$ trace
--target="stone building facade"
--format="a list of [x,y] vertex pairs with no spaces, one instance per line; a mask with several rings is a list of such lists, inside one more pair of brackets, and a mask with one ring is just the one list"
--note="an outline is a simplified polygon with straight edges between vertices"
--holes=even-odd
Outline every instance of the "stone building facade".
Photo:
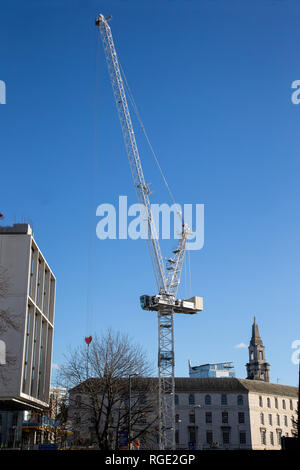
[[[260,381],[234,378],[175,378],[175,426],[176,448],[186,450],[218,449],[223,450],[265,450],[277,450],[281,448],[281,436],[292,436],[293,428],[293,418],[297,417],[298,395],[298,388]],[[71,391],[70,404],[70,418],[73,423],[73,428],[79,440],[89,445],[95,443],[93,436],[93,429],[88,423],[92,422],[92,411],[90,418],[86,407],[80,407],[86,399],[78,387]],[[157,427],[154,423],[151,441],[151,449],[158,449]],[[150,381],[157,386],[157,378],[136,378],[137,383],[144,381]],[[148,438],[148,444],[141,442],[141,448],[147,449],[150,441]],[[152,398],[154,404],[156,400],[156,392]],[[150,421],[154,421],[152,412]],[[144,419],[150,419],[149,415]]]
[[175,378],[176,392],[175,401],[176,415],[175,419],[176,433],[176,449],[224,449],[237,450],[241,449],[268,450],[277,450],[281,448],[281,436],[292,436],[293,426],[293,418],[297,416],[298,396],[298,388],[294,387],[268,383],[261,381],[231,378],[197,379],[185,378]]

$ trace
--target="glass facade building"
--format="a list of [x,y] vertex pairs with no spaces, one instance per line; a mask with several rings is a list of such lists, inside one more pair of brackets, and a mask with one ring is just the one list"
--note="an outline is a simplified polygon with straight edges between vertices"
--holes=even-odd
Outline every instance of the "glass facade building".
[[231,377],[235,377],[235,372],[233,362],[227,362],[215,363],[205,364],[197,366],[192,366],[189,360],[189,377],[194,378],[210,378]]

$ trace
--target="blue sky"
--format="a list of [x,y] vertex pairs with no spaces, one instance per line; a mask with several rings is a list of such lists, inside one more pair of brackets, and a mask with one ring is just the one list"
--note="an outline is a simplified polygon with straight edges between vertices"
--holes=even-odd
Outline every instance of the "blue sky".
[[[127,333],[144,346],[155,369],[157,350],[157,321],[154,313],[141,311],[138,297],[145,293],[155,294],[155,284],[146,243],[141,240],[97,240],[95,232],[97,222],[96,207],[102,203],[117,203],[119,195],[127,195],[129,204],[136,202],[128,164],[99,34],[93,22],[98,13],[113,14],[111,26],[118,54],[154,148],[178,203],[205,203],[205,244],[202,250],[191,252],[192,293],[204,297],[204,312],[198,315],[185,317],[178,315],[175,320],[176,376],[188,376],[188,358],[195,364],[233,360],[239,377],[245,377],[249,350],[234,346],[249,343],[252,321],[255,314],[271,368],[271,381],[293,385],[297,384],[297,367],[291,361],[293,340],[300,339],[299,300],[300,261],[299,250],[300,229],[299,216],[299,141],[300,107],[291,103],[291,83],[300,78],[300,65],[296,47],[300,41],[300,6],[298,0],[173,0],[50,1],[2,2],[0,20],[0,79],[6,82],[8,104],[0,106],[1,171],[0,208],[7,224],[24,220],[32,223],[36,240],[57,277],[56,316],[53,361],[59,365],[68,346],[82,344],[85,335],[100,333],[108,327]],[[157,168],[137,129],[137,137],[146,178],[152,185],[154,202],[170,202]]]

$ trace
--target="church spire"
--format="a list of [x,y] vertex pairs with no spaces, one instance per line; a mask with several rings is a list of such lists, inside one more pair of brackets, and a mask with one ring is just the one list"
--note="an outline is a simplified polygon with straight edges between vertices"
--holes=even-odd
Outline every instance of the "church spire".
[[256,322],[256,318],[254,315],[254,321],[252,327],[252,336],[250,342],[250,343],[254,345],[257,344],[262,344],[262,341],[259,332],[258,326]]
[[269,382],[269,375],[270,365],[266,362],[265,355],[265,348],[263,344],[262,340],[260,336],[258,326],[256,322],[256,318],[254,315],[254,319],[252,327],[252,336],[250,340],[249,349],[249,361],[246,365],[247,371],[247,379],[254,380],[261,380]]

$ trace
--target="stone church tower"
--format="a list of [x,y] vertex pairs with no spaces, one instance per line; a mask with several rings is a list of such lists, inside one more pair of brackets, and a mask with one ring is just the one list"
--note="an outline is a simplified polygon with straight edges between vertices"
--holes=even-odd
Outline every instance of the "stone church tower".
[[254,322],[252,326],[252,336],[250,341],[249,350],[249,361],[246,365],[247,371],[247,379],[254,380],[261,380],[266,382],[270,382],[269,372],[270,370],[270,365],[266,362],[265,355],[265,348],[260,337],[258,327],[256,323],[256,319],[254,316]]

